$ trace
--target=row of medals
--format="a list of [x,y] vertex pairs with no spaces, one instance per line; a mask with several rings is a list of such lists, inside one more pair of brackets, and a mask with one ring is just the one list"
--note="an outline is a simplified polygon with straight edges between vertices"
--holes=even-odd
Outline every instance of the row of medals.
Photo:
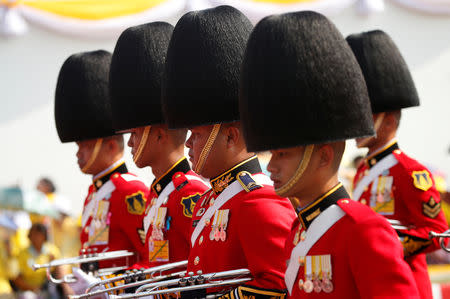
[[211,227],[211,231],[209,235],[210,240],[220,241],[224,242],[225,241],[227,237],[226,228],[227,227],[229,210],[217,210],[214,217],[214,221]]
[[[299,263],[305,265],[305,280],[300,279],[298,283],[299,288],[307,293],[315,292],[318,293],[322,291],[326,293],[331,293],[334,288],[333,284],[331,280],[331,255],[318,255],[316,256],[308,256],[299,258]],[[309,265],[312,263],[305,263],[305,259],[316,259],[316,263],[320,263],[321,265],[315,269],[311,266],[312,273],[308,275]]]
[[[300,266],[305,265],[305,274],[306,280],[300,279],[298,284],[300,289],[305,291],[307,293],[311,293],[312,291],[319,292],[323,291],[326,293],[331,293],[334,288],[331,279],[331,259],[330,255],[326,255],[322,256],[310,256],[313,258],[319,259],[321,266],[318,272],[322,272],[322,279],[320,279],[319,273],[313,272],[312,276],[308,280],[307,269],[307,264],[305,264],[305,258],[310,258],[310,257],[299,257],[299,262]],[[306,231],[302,229],[301,223],[294,237],[293,243],[295,246],[300,242],[304,241],[306,237]]]

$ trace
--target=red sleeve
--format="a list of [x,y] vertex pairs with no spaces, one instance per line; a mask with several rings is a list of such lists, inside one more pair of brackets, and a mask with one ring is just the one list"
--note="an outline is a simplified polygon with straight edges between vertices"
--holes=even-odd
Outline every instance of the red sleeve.
[[120,193],[118,201],[118,207],[115,211],[116,215],[112,215],[116,218],[110,221],[116,221],[121,232],[121,236],[127,239],[127,242],[123,241],[113,240],[110,243],[111,250],[117,250],[112,247],[117,246],[121,243],[128,243],[138,252],[141,257],[145,257],[146,251],[144,244],[140,238],[138,230],[143,228],[143,219],[145,215],[145,209],[146,209],[149,190],[143,182],[137,179],[136,180],[126,181],[121,178],[117,178],[114,183],[117,184],[117,189]]
[[411,229],[398,231],[399,235],[402,239],[402,243],[404,247],[405,257],[419,253],[435,251],[440,248],[439,239],[429,240],[429,232],[432,231],[441,233],[448,229],[448,225],[441,209],[440,197],[439,193],[436,189],[434,181],[431,174],[422,165],[416,165],[415,170],[409,169],[405,169],[400,175],[396,183],[395,198],[401,200],[403,205],[407,208],[407,215],[404,216],[413,227]]
[[366,220],[355,225],[353,230],[348,233],[346,242],[348,245],[348,251],[351,270],[360,294],[360,298],[406,298],[419,298],[417,288],[410,268],[403,258],[402,247],[394,231],[388,223],[380,216],[375,214],[367,207],[360,205],[360,207],[352,208],[352,212],[361,215],[367,214],[367,217],[358,217]]
[[295,213],[288,199],[273,196],[272,198],[256,198],[258,190],[256,191],[252,199],[244,201],[241,205],[237,214],[239,225],[239,236],[242,248],[248,263],[248,267],[255,279],[247,285],[267,289],[282,290],[286,289],[284,281],[284,275],[286,268],[286,261],[284,251],[285,243],[290,231],[291,226],[295,218]]

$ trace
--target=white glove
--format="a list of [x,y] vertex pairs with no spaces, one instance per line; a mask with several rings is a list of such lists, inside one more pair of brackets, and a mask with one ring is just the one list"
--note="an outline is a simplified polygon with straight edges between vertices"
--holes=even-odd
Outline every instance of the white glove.
[[[81,270],[82,269],[76,268],[72,268],[72,272],[76,279],[76,282],[72,283],[69,283],[69,285],[74,292],[76,294],[81,295],[79,294],[84,294],[88,287],[94,283],[101,281],[100,279],[86,273]],[[106,293],[93,297],[89,297],[91,298],[96,299],[109,299],[109,295]],[[92,292],[94,291],[103,290],[106,288],[102,285],[96,287],[91,290]]]

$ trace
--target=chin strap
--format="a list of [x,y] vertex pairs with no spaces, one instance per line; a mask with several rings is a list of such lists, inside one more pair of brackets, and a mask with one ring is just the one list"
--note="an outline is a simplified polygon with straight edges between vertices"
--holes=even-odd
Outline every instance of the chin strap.
[[[385,115],[384,111],[383,113],[380,113],[374,123],[374,129],[376,135],[379,129],[380,128],[385,116]],[[363,138],[358,141],[357,142],[357,146],[360,147],[365,147],[369,141],[373,138],[376,138],[376,136],[374,137],[369,137]]]
[[146,126],[144,129],[143,134],[140,140],[138,148],[135,155],[134,154],[133,161],[136,163],[139,159],[146,145],[147,140],[150,132],[151,126]]
[[309,163],[314,149],[314,145],[307,145],[305,148],[302,158],[296,171],[289,181],[281,187],[277,189],[275,189],[275,192],[280,196],[285,196],[290,189],[296,184],[303,174],[307,167]]
[[215,124],[213,127],[211,132],[201,152],[198,160],[194,168],[194,170],[197,174],[201,174],[201,172],[203,168],[211,149],[215,141],[220,130],[221,124]]
[[84,173],[88,173],[87,172],[95,161],[101,148],[103,140],[103,138],[98,138],[95,144],[94,149],[88,161],[84,167],[80,170]]

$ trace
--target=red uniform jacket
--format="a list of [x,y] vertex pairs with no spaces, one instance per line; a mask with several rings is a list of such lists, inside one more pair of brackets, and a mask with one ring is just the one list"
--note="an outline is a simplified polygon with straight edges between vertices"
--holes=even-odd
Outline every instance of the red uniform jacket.
[[[295,218],[295,212],[289,200],[276,195],[272,186],[268,185],[258,185],[258,181],[253,179],[252,175],[261,173],[259,162],[256,156],[239,164],[215,178],[211,179],[212,189],[205,193],[196,205],[193,216],[193,230],[214,200],[230,185],[238,179],[244,189],[228,200],[207,223],[191,248],[188,263],[188,270],[197,273],[198,269],[204,273],[208,273],[245,268],[250,270],[254,279],[248,283],[246,288],[241,287],[233,291],[234,296],[229,293],[228,297],[242,297],[246,295],[257,296],[265,295],[270,296],[284,296],[285,290],[284,280],[285,262],[283,255],[284,245],[292,223]],[[241,175],[245,176],[241,179],[237,178]]]
[[[160,219],[158,219],[157,213],[153,224],[149,225],[146,235],[146,244],[145,267],[151,267],[166,263],[187,260],[190,247],[190,230],[194,208],[196,203],[204,192],[210,187],[207,184],[201,181],[200,177],[191,170],[185,157],[175,164],[161,177],[152,183],[150,194],[151,202],[147,209],[147,215],[152,206],[156,204],[158,197],[172,181],[175,188],[168,196],[167,200],[164,201],[159,210]],[[163,234],[159,235],[153,229],[158,230],[157,223],[161,225],[160,230]]]
[[[324,211],[335,203],[345,212],[344,216],[328,229],[309,250],[306,256],[298,258],[299,268],[290,297],[295,298],[418,298],[418,291],[411,270],[403,259],[402,247],[397,238],[395,232],[385,220],[365,206],[351,200],[343,187],[341,183],[312,204],[301,210],[286,243],[286,259],[290,259],[293,248],[305,239],[307,234],[315,233],[308,229],[313,221]],[[313,286],[319,285],[320,288],[312,289],[306,286],[306,280],[315,281]],[[325,275],[331,282],[326,290],[325,283]],[[332,265],[326,267],[327,262]]]
[[[97,252],[121,250],[127,250],[137,253],[136,257],[128,259],[128,265],[130,265],[144,256],[146,253],[144,245],[139,236],[138,229],[142,228],[142,222],[147,204],[148,189],[142,181],[136,176],[127,172],[125,164],[121,163],[104,174],[95,180],[89,188],[89,192],[84,204],[82,219],[82,231],[80,237],[82,249],[87,248],[91,250],[95,248]],[[124,266],[126,261],[122,259],[99,263],[101,267]]]
[[440,206],[440,197],[430,172],[422,165],[402,152],[395,141],[367,158],[360,166],[354,180],[355,189],[363,178],[370,173],[375,166],[384,163],[390,158],[393,162],[388,166],[393,165],[378,175],[365,187],[361,184],[360,189],[362,193],[358,198],[353,198],[369,206],[375,211],[390,219],[398,220],[404,225],[409,226],[410,229],[397,231],[404,248],[405,259],[411,267],[422,298],[431,298],[432,294],[425,257],[425,253],[439,249],[439,239],[429,240],[428,235],[430,231],[443,232],[448,228],[446,221]]

